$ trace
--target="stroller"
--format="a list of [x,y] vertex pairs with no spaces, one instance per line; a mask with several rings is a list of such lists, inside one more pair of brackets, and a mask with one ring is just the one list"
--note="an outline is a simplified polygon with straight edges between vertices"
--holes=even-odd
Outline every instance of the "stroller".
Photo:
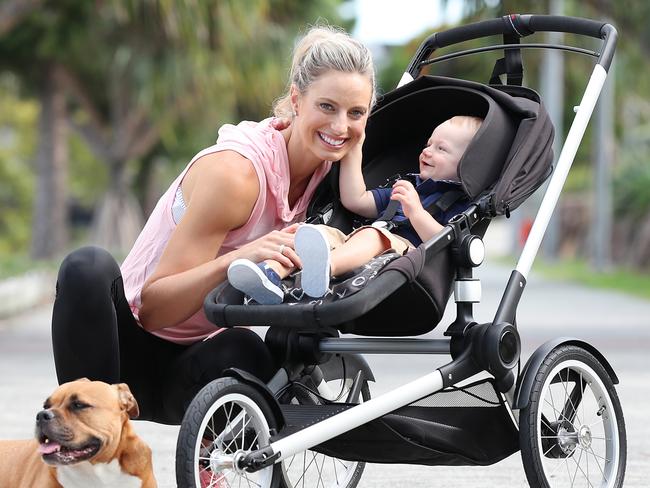
[[[349,276],[342,276],[325,298],[314,300],[302,295],[299,274],[284,284],[290,299],[281,305],[246,304],[244,296],[226,282],[214,290],[205,299],[206,316],[218,326],[269,326],[265,340],[277,361],[278,371],[267,384],[241,370],[229,370],[199,392],[187,410],[179,433],[176,462],[177,483],[180,487],[269,486],[356,487],[367,462],[436,465],[490,465],[520,450],[530,486],[586,486],[619,487],[623,484],[626,456],[626,435],[621,407],[614,386],[619,380],[604,356],[589,343],[568,337],[556,338],[538,347],[521,370],[516,312],[531,266],[612,62],[618,33],[610,24],[580,18],[532,15],[511,15],[435,33],[421,44],[398,88],[383,97],[369,116],[362,169],[369,188],[394,180],[390,176],[418,171],[403,162],[414,162],[432,127],[456,114],[475,115],[485,119],[458,166],[461,185],[473,204],[450,221],[438,235],[403,256],[384,254]],[[472,305],[480,301],[481,288],[471,271],[484,261],[483,236],[492,218],[510,214],[552,174],[554,128],[536,92],[522,86],[521,50],[529,47],[558,48],[594,56],[596,64],[519,261],[512,272],[492,322],[475,323]],[[375,376],[361,354],[445,354],[451,361],[426,375],[371,400],[368,384]],[[423,66],[439,60],[491,50],[504,50],[488,84],[420,74]],[[360,220],[343,208],[337,197],[338,175],[334,169],[312,203],[309,219],[350,231]],[[567,46],[520,43],[520,38],[545,30],[572,33],[602,40],[600,52]],[[504,43],[429,59],[436,49],[473,39],[501,35]],[[440,340],[415,338],[434,329],[440,321],[452,290],[458,312]]]

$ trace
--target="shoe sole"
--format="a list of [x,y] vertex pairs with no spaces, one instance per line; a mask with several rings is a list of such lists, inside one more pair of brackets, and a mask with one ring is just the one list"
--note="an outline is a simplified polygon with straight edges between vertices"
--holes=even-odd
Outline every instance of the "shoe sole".
[[249,296],[260,304],[278,304],[282,303],[284,296],[283,292],[267,278],[261,269],[255,264],[247,260],[236,260],[229,266],[227,274],[229,282],[233,287]]
[[295,249],[302,262],[301,285],[303,290],[308,296],[316,298],[324,296],[329,291],[330,273],[330,250],[329,242],[325,234],[316,227],[309,224],[301,225],[295,236]]

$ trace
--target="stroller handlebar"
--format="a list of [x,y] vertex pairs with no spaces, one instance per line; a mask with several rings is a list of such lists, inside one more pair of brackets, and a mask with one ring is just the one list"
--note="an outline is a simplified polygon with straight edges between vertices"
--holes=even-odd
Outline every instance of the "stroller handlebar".
[[474,23],[435,33],[426,38],[420,46],[408,66],[407,73],[414,79],[418,77],[422,68],[421,63],[427,60],[436,49],[474,39],[497,35],[509,36],[515,38],[522,38],[537,32],[554,32],[571,33],[604,40],[598,63],[608,71],[614,54],[617,38],[617,31],[612,25],[605,22],[576,17],[566,16],[526,14],[511,14],[498,18]]

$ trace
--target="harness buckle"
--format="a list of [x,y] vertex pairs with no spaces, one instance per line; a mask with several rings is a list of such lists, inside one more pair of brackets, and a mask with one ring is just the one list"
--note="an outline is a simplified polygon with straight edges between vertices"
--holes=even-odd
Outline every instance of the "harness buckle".
[[371,226],[378,229],[385,229],[389,231],[390,231],[396,227],[395,223],[391,221],[381,220],[377,220],[372,223]]

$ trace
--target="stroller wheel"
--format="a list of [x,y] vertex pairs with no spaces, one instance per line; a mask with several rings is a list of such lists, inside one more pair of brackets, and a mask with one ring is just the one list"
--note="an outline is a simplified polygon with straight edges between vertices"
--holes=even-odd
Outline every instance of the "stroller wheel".
[[255,486],[264,487],[277,486],[280,478],[279,465],[270,466],[254,473],[247,473],[236,470],[229,461],[236,452],[257,450],[270,444],[270,430],[276,428],[276,421],[266,401],[255,389],[232,378],[219,378],[206,385],[195,397],[186,411],[179,433],[176,455],[176,473],[178,487],[215,488],[223,488],[231,486]]
[[537,372],[529,403],[520,413],[520,441],[522,460],[530,487],[553,487],[596,486],[605,488],[615,488],[623,486],[626,458],[626,436],[622,409],[611,378],[597,359],[585,349],[575,346],[563,345],[550,352]]
[[[354,488],[358,485],[365,467],[365,462],[349,461],[331,457],[315,451],[309,450],[286,459],[280,464],[282,469],[282,482],[280,486],[284,488],[312,487],[337,488]],[[306,368],[301,381],[306,388],[294,386],[282,396],[281,403],[307,404],[318,404],[324,402],[342,402],[349,401],[348,396],[354,382],[354,378],[358,371],[344,370],[344,377],[339,377],[335,371],[331,370],[325,365],[321,370],[318,366]],[[361,384],[358,398],[353,399],[353,403],[359,403],[370,399],[370,393],[368,383],[365,379]],[[315,395],[309,391],[317,392],[319,396]],[[333,361],[341,360],[334,357]]]

